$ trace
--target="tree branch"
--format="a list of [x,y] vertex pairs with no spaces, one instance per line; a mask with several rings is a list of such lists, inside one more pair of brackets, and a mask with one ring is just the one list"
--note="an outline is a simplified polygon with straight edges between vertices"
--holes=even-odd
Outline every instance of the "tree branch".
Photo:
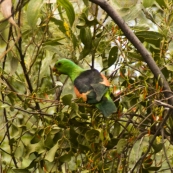
[[[124,34],[128,39],[135,47],[139,52],[142,56],[145,61],[152,72],[154,74],[155,78],[159,80],[160,86],[163,86],[163,89],[167,91],[167,92],[164,93],[166,98],[167,98],[173,95],[168,91],[172,91],[171,90],[167,81],[159,68],[155,62],[151,55],[148,51],[143,45],[137,37],[128,26],[125,22],[118,14],[114,9],[114,8],[110,6],[108,2],[104,0],[89,0],[92,2],[98,5],[104,10],[108,13],[108,14],[113,20],[120,28],[124,33]],[[173,105],[173,98],[169,98],[169,104]]]
[[[140,41],[128,26],[125,22],[118,14],[109,4],[106,0],[88,0],[100,6],[101,8],[107,12],[107,13],[119,27],[124,33],[124,34],[127,38],[135,47],[142,56],[145,61],[153,74],[154,74],[155,78],[159,81],[159,85],[162,87],[163,87],[165,97],[167,98],[169,104],[172,105],[173,105],[173,95],[170,87],[165,77],[157,65],[149,52],[143,45]],[[140,168],[143,162],[143,161],[149,152],[154,141],[156,137],[166,122],[169,117],[172,118],[173,113],[173,109],[170,109],[170,110],[167,115],[163,118],[162,122],[158,125],[157,129],[153,137],[150,142],[150,144],[147,150],[136,163],[131,172],[133,172],[137,166]]]

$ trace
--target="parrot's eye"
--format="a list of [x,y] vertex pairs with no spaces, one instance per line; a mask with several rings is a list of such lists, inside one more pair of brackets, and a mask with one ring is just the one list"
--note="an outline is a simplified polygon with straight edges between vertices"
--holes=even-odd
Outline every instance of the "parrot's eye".
[[59,67],[63,64],[60,62],[56,65]]

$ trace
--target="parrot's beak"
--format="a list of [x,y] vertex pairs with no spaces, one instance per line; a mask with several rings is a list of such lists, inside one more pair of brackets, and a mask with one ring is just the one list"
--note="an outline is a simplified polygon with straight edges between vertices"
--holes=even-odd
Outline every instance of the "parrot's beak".
[[53,73],[57,76],[61,75],[60,74],[60,73],[55,66],[52,68]]

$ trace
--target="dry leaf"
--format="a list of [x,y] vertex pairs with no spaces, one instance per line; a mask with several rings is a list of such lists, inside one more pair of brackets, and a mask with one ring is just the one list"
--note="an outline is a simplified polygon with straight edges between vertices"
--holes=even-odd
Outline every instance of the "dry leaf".
[[1,3],[1,11],[3,15],[6,19],[8,19],[9,22],[15,26],[17,25],[13,18],[12,17],[12,10],[11,12],[12,6],[12,1],[10,0],[3,0]]
[[0,60],[2,60],[6,53],[7,54],[9,52],[18,41],[21,36],[20,31],[20,29],[14,20],[12,16],[12,10],[11,12],[12,6],[12,1],[10,0],[2,0],[0,1],[1,3],[1,11],[5,19],[9,19],[7,20],[13,25],[14,25],[17,31],[17,38],[13,44],[12,46],[11,46],[5,51],[0,55]]

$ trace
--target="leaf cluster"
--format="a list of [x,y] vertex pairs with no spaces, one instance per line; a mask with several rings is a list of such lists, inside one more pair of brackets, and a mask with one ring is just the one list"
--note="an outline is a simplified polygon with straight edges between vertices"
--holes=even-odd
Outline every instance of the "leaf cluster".
[[[0,67],[0,150],[0,172],[41,172],[79,172],[83,173],[96,172],[140,172],[147,173],[151,171],[172,171],[172,167],[173,119],[169,119],[156,137],[155,133],[158,127],[171,107],[168,103],[163,90],[143,59],[121,30],[100,7],[86,0],[80,1],[61,0],[50,2],[41,0],[31,1],[13,1],[14,11],[13,15],[20,32],[1,16],[0,52],[4,55]],[[126,0],[124,5],[119,2],[118,7],[112,2],[116,9],[122,16],[142,43],[148,50],[166,78],[172,90],[173,87],[172,48],[172,14],[173,2],[169,0],[144,0],[134,8],[128,8]],[[52,67],[59,58],[68,58],[87,69],[95,68],[106,75],[111,83],[111,96],[119,110],[107,119],[93,105],[89,105],[75,98],[71,82],[64,76],[57,77],[53,74]],[[148,147],[152,147],[145,158],[141,158]],[[154,137],[154,142],[150,143]]]

